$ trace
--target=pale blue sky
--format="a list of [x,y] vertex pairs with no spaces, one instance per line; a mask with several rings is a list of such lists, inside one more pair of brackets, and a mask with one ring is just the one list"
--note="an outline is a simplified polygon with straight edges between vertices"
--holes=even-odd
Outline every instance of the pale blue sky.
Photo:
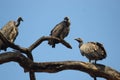
[[[120,71],[120,65],[119,61],[120,61],[119,55],[120,57],[119,51],[120,39],[119,34],[120,36],[120,0],[58,0],[18,0],[1,0],[0,3],[0,28],[6,24],[9,20],[16,20],[19,16],[23,17],[24,20],[19,27],[19,35],[16,40],[15,43],[21,45],[19,46],[27,47],[34,42],[34,41],[43,36],[48,36],[52,28],[57,24],[62,21],[65,16],[69,16],[71,23],[70,29],[70,34],[64,39],[66,40],[72,45],[73,49],[69,49],[65,47],[60,44],[56,45],[55,49],[51,48],[51,46],[47,45],[47,42],[42,43],[41,45],[34,50],[33,51],[33,55],[36,62],[65,61],[70,60],[83,61],[88,62],[88,60],[80,54],[78,47],[78,43],[73,39],[80,37],[86,42],[89,41],[97,41],[103,43],[108,55],[107,58],[101,61],[98,61],[98,63],[104,64],[111,67],[116,70]],[[68,70],[56,73],[49,74],[51,73],[36,73],[36,80],[94,80],[87,74],[79,71],[69,70]],[[1,65],[0,66],[0,79],[3,80],[29,80],[29,78],[28,73],[24,73],[24,70],[16,63],[13,62]],[[101,78],[100,78],[97,80],[106,80]]]

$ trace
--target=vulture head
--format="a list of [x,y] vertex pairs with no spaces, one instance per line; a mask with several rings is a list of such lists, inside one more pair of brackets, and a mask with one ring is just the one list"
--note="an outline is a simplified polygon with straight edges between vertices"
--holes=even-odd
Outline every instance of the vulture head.
[[69,19],[70,18],[66,17],[65,16],[64,21],[69,21]]
[[23,21],[22,17],[18,17],[18,20],[16,21]]
[[21,21],[23,21],[22,17],[18,17],[16,25],[17,28],[19,26]]
[[80,38],[79,38],[74,39],[80,43],[82,43],[84,41]]
[[79,43],[79,47],[83,44],[83,40],[80,38],[76,38],[75,40]]
[[64,21],[68,27],[70,26],[70,22],[69,17],[65,17],[64,20]]

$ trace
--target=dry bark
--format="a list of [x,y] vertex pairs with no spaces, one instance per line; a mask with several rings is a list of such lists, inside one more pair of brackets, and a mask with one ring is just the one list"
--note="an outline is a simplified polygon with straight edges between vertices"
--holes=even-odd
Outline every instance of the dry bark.
[[54,73],[64,70],[76,70],[81,71],[87,73],[92,76],[95,77],[93,76],[105,78],[108,80],[120,80],[120,72],[117,71],[107,66],[100,64],[95,64],[79,61],[69,61],[53,62],[34,62],[20,53],[21,52],[6,52],[2,54],[0,54],[0,64],[6,63],[12,61],[17,62],[21,67],[25,69],[25,71],[30,72],[28,71],[37,72],[41,72]]

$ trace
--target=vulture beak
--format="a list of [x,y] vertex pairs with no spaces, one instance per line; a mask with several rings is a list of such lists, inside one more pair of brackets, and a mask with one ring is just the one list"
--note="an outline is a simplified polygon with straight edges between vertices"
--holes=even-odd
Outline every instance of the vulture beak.
[[75,39],[73,39],[79,42],[79,39],[77,38]]
[[80,43],[84,41],[80,38],[76,38],[75,40]]
[[23,21],[22,17],[20,17],[19,16],[18,21]]
[[21,21],[23,22],[24,21],[21,16]]
[[25,20],[21,19],[22,22]]

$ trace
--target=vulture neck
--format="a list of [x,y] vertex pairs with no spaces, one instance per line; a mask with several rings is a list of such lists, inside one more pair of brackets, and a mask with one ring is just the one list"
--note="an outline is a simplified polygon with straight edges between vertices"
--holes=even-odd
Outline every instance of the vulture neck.
[[17,28],[20,24],[21,20],[18,19],[17,22],[16,26]]
[[79,45],[79,49],[83,44],[83,42],[80,42]]
[[67,23],[65,24],[69,27],[70,26],[70,22],[66,20],[63,21]]

